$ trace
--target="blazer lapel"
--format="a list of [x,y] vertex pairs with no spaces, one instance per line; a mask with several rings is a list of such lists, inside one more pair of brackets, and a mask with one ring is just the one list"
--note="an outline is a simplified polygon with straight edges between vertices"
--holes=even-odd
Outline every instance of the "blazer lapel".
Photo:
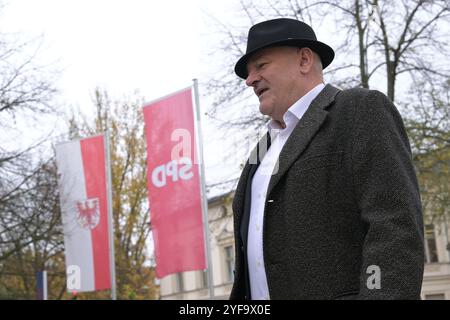
[[269,195],[273,189],[294,162],[303,152],[311,140],[315,135],[324,121],[328,113],[325,109],[333,102],[336,95],[340,90],[328,84],[313,101],[304,115],[296,126],[288,139],[281,152],[278,159],[278,171],[274,174],[273,174],[268,187],[267,195]]

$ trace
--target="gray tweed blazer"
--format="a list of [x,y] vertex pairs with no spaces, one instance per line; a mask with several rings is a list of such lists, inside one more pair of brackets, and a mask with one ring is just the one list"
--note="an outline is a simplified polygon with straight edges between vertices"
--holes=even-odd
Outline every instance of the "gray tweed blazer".
[[[328,84],[311,104],[307,111],[297,125],[280,153],[278,173],[272,175],[268,189],[264,213],[263,242],[264,262],[271,299],[419,299],[424,267],[423,222],[418,184],[412,161],[410,147],[402,120],[396,108],[385,95],[377,91],[362,89],[340,90]],[[235,242],[235,277],[230,299],[250,299],[246,253],[252,177],[258,165],[247,161],[237,187],[233,203]],[[259,151],[256,147],[249,158],[255,158]],[[265,136],[260,143],[267,141]]]

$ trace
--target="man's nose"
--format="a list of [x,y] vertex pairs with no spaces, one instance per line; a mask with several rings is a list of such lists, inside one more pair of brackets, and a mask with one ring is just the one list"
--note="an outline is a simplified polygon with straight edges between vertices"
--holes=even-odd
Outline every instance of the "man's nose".
[[252,71],[249,71],[246,80],[246,85],[249,86],[255,86],[255,84],[258,80],[259,82],[259,76],[256,72]]

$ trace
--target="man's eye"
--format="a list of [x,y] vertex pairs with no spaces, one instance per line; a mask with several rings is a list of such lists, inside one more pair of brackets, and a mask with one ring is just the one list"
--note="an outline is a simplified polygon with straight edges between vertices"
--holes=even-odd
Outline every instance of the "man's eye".
[[264,63],[260,63],[258,66],[258,68],[262,68],[263,66],[267,65],[267,62],[262,62]]

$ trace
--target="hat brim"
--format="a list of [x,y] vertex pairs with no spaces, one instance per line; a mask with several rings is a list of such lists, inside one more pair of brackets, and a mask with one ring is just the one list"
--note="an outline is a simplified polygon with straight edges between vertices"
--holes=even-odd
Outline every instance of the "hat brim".
[[258,51],[265,48],[279,46],[308,47],[319,55],[321,59],[323,70],[331,63],[334,58],[335,54],[332,48],[325,44],[319,41],[300,39],[286,39],[288,40],[275,41],[256,48],[247,53],[238,60],[235,66],[235,72],[241,79],[246,79],[248,75],[247,68],[247,63],[250,57]]

